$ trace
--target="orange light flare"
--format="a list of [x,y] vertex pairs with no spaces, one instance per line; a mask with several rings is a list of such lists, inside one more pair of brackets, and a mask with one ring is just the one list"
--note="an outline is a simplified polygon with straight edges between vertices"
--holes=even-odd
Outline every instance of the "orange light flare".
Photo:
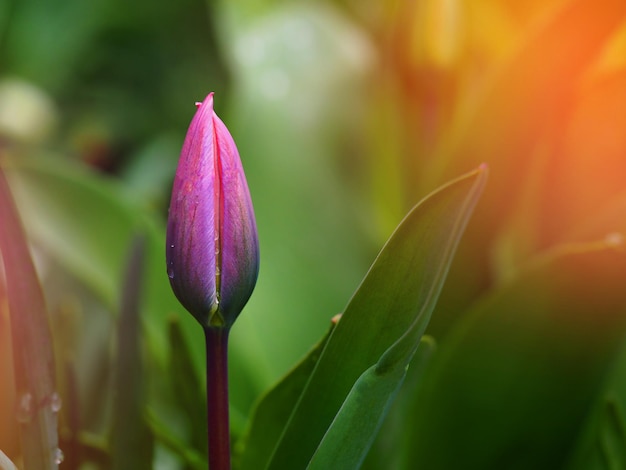
[[385,54],[382,85],[387,88],[386,98],[399,101],[395,111],[402,112],[403,139],[399,179],[409,204],[429,190],[485,161],[491,169],[490,180],[477,214],[486,244],[523,219],[527,239],[518,243],[537,251],[559,242],[591,237],[590,220],[602,213],[604,222],[594,222],[595,238],[605,236],[605,232],[626,230],[626,217],[611,219],[610,213],[626,207],[626,25],[626,3],[621,0],[608,0],[601,3],[590,0],[505,2],[494,0],[463,2],[459,0],[427,0],[418,4],[399,7],[389,27],[389,39]]

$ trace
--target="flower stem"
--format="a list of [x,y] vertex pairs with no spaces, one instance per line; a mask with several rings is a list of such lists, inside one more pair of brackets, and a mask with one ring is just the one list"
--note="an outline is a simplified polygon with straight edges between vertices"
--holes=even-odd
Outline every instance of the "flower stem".
[[207,401],[208,435],[208,451],[209,469],[214,470],[230,470],[230,440],[229,417],[228,382],[227,353],[229,328],[217,328],[205,327],[205,331],[207,370]]

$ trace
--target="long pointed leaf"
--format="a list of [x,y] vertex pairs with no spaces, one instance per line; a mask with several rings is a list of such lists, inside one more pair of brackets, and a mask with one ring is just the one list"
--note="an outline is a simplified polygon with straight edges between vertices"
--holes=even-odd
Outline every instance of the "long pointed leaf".
[[[117,311],[120,287],[118,280],[124,266],[128,241],[138,229],[146,233],[146,272],[145,286],[141,301],[150,315],[150,322],[144,322],[149,346],[154,357],[164,368],[168,358],[166,326],[172,312],[178,312],[181,308],[168,285],[167,276],[163,280],[164,252],[164,229],[131,204],[124,187],[51,155],[39,158],[12,158],[2,162],[20,207],[25,211],[24,223],[32,240],[49,253],[60,265],[85,283],[111,311]],[[195,325],[183,315],[180,323],[189,339],[200,339]],[[192,352],[195,366],[199,373],[203,372],[203,348],[197,346]],[[190,340],[189,345],[198,343]]]
[[487,172],[482,168],[456,180],[433,193],[414,208],[396,230],[375,261],[350,303],[328,342],[304,391],[286,427],[269,465],[269,469],[304,468],[307,464],[358,377],[367,369],[399,338],[405,333],[426,304],[437,298],[457,244],[483,188]]
[[334,320],[329,330],[324,336],[294,368],[261,398],[255,408],[244,444],[244,450],[234,461],[234,467],[240,470],[255,470],[266,466],[277,443],[280,439],[282,430],[289,419],[290,415],[305,387],[309,378],[336,323]]
[[59,399],[56,393],[54,361],[50,329],[43,295],[31,257],[22,226],[8,185],[3,172],[0,169],[0,254],[3,262],[9,308],[12,337],[15,382],[17,394],[17,418],[25,470],[37,470],[56,469],[61,458],[58,447],[57,418]]
[[[353,469],[360,468],[389,409],[405,379],[408,364],[416,351],[414,347],[410,347],[401,358],[389,367],[384,356],[377,364],[366,370],[356,382],[319,446],[309,465],[307,470],[324,470],[330,468]],[[429,337],[424,337],[417,350],[421,357],[418,362],[421,366],[431,354],[434,348],[434,341]]]
[[621,347],[606,384],[598,395],[597,401],[579,435],[578,441],[573,450],[567,468],[571,470],[604,469],[613,469],[626,468],[626,337],[623,337]]
[[203,455],[207,456],[207,446],[206,393],[203,387],[203,380],[194,367],[189,347],[177,317],[173,317],[169,326],[169,341],[171,352],[171,359],[168,373],[169,373],[174,394],[177,398],[188,422],[189,447]]
[[153,438],[143,417],[145,400],[145,392],[142,379],[143,375],[140,344],[140,301],[144,278],[145,237],[136,235],[132,244],[123,281],[124,285],[120,313],[118,320],[118,340],[115,381],[115,394],[113,404],[113,424],[111,461],[113,470],[135,469],[152,469]]

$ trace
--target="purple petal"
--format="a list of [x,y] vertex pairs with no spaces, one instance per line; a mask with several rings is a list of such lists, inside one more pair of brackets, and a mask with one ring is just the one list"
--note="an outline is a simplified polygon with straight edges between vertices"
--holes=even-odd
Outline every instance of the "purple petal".
[[230,326],[245,305],[254,288],[258,272],[259,254],[256,224],[251,200],[242,166],[236,146],[226,127],[213,111],[213,93],[200,104],[190,125],[183,147],[174,182],[168,220],[166,258],[171,285],[179,301],[205,326]]

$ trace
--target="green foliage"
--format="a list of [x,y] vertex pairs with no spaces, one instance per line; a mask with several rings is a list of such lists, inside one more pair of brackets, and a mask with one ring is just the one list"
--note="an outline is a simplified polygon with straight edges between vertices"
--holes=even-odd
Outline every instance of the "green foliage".
[[[151,348],[155,358],[163,366],[167,359],[167,328],[169,315],[181,310],[166,281],[160,273],[164,264],[164,236],[163,225],[138,213],[136,208],[126,198],[122,187],[89,173],[83,168],[70,165],[66,162],[49,157],[36,159],[15,159],[6,164],[8,171],[25,216],[25,223],[32,239],[39,244],[64,268],[86,284],[112,312],[117,312],[120,287],[119,277],[125,267],[125,258],[132,238],[137,231],[146,231],[146,278],[141,300],[143,307],[151,316],[143,316]],[[202,346],[196,345],[193,356],[195,366],[202,371]],[[196,328],[188,328],[187,332],[192,335]]]
[[626,358],[625,342],[622,340],[619,351],[609,373],[607,378],[597,394],[595,402],[591,412],[583,426],[569,463],[572,469],[612,469],[622,468],[626,463],[626,417],[624,411],[626,403],[626,382],[623,371]]
[[[382,368],[403,363],[402,357],[409,358],[428,322],[444,280],[455,249],[484,184],[487,172],[481,169],[449,184],[417,205],[393,234],[377,258],[357,291],[354,295],[328,341],[284,430],[267,468],[301,468],[308,462],[356,380],[383,355]],[[384,390],[392,394],[395,388]],[[393,348],[397,340],[401,346]]]
[[[463,463],[463,468],[556,468],[567,460],[595,398],[599,393],[624,332],[623,295],[618,286],[621,272],[626,268],[626,254],[610,244],[601,242],[563,247],[545,255],[515,277],[481,299],[440,345],[439,351],[425,372],[423,390],[415,396],[410,412],[412,419],[406,437],[408,454],[407,467],[450,468]],[[597,281],[589,284],[588,276]]]
[[235,461],[235,467],[241,469],[254,469],[269,462],[273,451],[280,439],[284,428],[304,389],[335,326],[334,321],[328,332],[294,368],[262,397],[252,413],[250,428],[242,444],[243,448],[242,455]]
[[115,368],[113,407],[113,421],[111,441],[111,468],[115,470],[134,469],[148,469],[152,467],[153,440],[143,417],[145,404],[143,371],[140,347],[140,333],[139,300],[141,295],[144,275],[143,271],[144,255],[144,238],[139,234],[133,241],[128,258],[128,265],[123,280],[122,299],[118,324],[117,349]]
[[[382,356],[378,363],[365,371],[356,382],[320,443],[307,468],[312,469],[323,469],[335,466],[342,468],[360,468],[389,409],[405,379],[406,371],[415,352],[421,353],[417,362],[422,366],[433,351],[434,343],[430,337],[423,338],[416,351],[414,341],[406,342],[398,341]],[[409,333],[419,332],[419,328],[412,328]]]
[[[375,0],[310,2],[210,1],[149,2],[8,0],[0,3],[0,170],[6,174],[19,216],[11,209],[9,191],[0,182],[0,417],[13,415],[26,379],[42,400],[55,390],[62,396],[58,437],[67,468],[126,466],[193,470],[207,467],[203,333],[170,293],[164,262],[164,220],[176,161],[194,103],[215,90],[217,108],[238,144],[255,207],[262,249],[258,287],[230,336],[230,393],[235,468],[361,468],[371,470],[433,468],[617,470],[626,466],[626,294],[624,290],[626,211],[624,184],[626,145],[626,3],[622,0],[471,1],[380,2]],[[12,418],[0,421],[0,467],[23,463],[26,470],[45,468],[45,448],[57,446],[51,418],[37,415],[26,430]],[[489,164],[489,182],[461,241],[456,245],[485,175],[472,174],[425,199],[397,230],[346,307],[346,301],[387,236],[418,199],[482,162]],[[125,275],[135,234],[144,233],[144,274]],[[153,438],[154,454],[130,455],[122,443]],[[26,378],[13,370],[14,349],[32,366]],[[344,316],[324,334],[330,318],[344,308]],[[54,354],[57,382],[52,385],[50,359]],[[22,219],[31,253],[18,229]],[[119,309],[129,296],[136,306]]]

